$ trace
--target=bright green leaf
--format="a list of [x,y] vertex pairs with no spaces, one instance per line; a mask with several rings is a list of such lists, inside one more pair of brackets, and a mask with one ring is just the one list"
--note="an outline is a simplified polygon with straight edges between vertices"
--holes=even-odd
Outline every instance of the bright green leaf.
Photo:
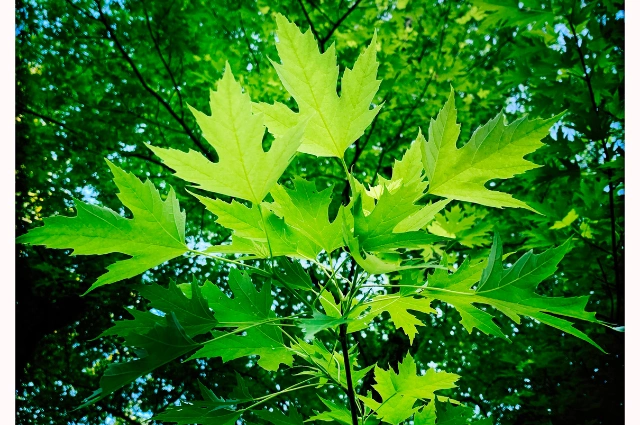
[[382,399],[382,404],[369,397],[359,396],[362,401],[370,408],[376,412],[376,416],[384,422],[396,425],[413,415],[419,409],[413,407],[417,399],[434,399],[436,391],[456,387],[455,382],[459,379],[458,375],[446,372],[438,372],[429,368],[424,376],[417,375],[417,367],[413,358],[408,353],[403,362],[398,363],[398,374],[391,369],[385,370],[375,366],[375,377],[376,383],[373,387]]
[[[361,304],[352,310],[352,317],[358,317],[351,322],[348,327],[348,332],[355,332],[364,329],[373,319],[384,311],[388,312],[396,329],[402,329],[409,338],[411,345],[418,332],[416,326],[424,326],[424,324],[413,315],[409,310],[428,314],[437,313],[431,306],[431,301],[425,297],[415,298],[410,296],[388,295],[379,295],[372,298],[371,300]],[[364,313],[361,317],[357,316]]]
[[288,416],[278,410],[270,411],[263,410],[259,411],[253,411],[257,416],[275,425],[303,425],[303,418],[294,407],[290,407]]
[[428,133],[428,142],[421,134],[417,135],[423,150],[423,162],[429,181],[428,193],[444,197],[495,207],[517,207],[531,209],[528,205],[506,193],[487,189],[485,185],[492,179],[507,179],[539,166],[522,158],[544,145],[539,141],[547,135],[551,126],[559,120],[560,116],[545,120],[530,120],[526,117],[520,118],[510,124],[506,124],[506,117],[501,113],[484,126],[475,131],[468,143],[458,149],[456,145],[460,132],[460,126],[456,121],[457,112],[454,103],[454,93],[452,89],[448,100],[436,119],[431,121]]
[[291,94],[298,104],[300,118],[296,118],[280,104],[273,105],[261,104],[259,109],[264,112],[267,124],[272,132],[277,135],[285,131],[295,122],[310,119],[300,151],[318,156],[334,156],[342,159],[345,149],[360,137],[379,111],[381,105],[369,109],[380,83],[376,78],[378,63],[375,56],[376,50],[376,38],[375,34],[369,46],[356,62],[352,70],[345,70],[341,83],[341,96],[337,94],[338,69],[334,45],[321,55],[311,32],[302,33],[297,26],[281,15],[276,15],[278,43],[276,45],[282,64],[272,62],[286,90]]
[[329,222],[328,211],[331,200],[331,187],[318,192],[315,183],[299,178],[293,179],[294,189],[290,190],[280,185],[274,186],[271,193],[274,199],[273,203],[267,204],[269,209],[284,220],[287,225],[296,229],[304,236],[323,248],[328,254],[344,245],[342,235],[341,220],[342,208],[333,222]]
[[60,216],[44,218],[44,226],[33,229],[28,233],[17,238],[16,242],[62,249],[73,249],[73,255],[99,255],[117,252],[129,255],[133,258],[114,263],[108,267],[108,272],[102,276],[89,288],[88,292],[98,287],[135,276],[187,252],[188,248],[185,244],[185,213],[180,211],[180,207],[174,191],[170,188],[167,198],[163,201],[158,191],[149,180],[144,183],[131,173],[126,172],[108,161],[107,162],[114,175],[114,180],[120,192],[118,196],[122,202],[134,215],[133,219],[127,219],[108,208],[97,206],[74,200],[77,211],[77,217],[64,217]]
[[178,150],[147,146],[170,167],[175,170],[178,177],[198,185],[200,189],[248,200],[258,205],[275,184],[286,168],[300,145],[307,122],[304,118],[284,134],[274,140],[268,152],[263,152],[262,141],[265,130],[263,114],[252,112],[252,105],[248,94],[242,92],[240,84],[236,82],[227,63],[223,77],[218,84],[217,91],[211,91],[210,106],[213,116],[208,116],[191,108],[205,138],[216,151],[220,162],[212,163],[200,153],[191,150],[187,153]]
[[136,347],[139,359],[123,363],[110,364],[100,381],[100,388],[84,401],[82,407],[90,405],[103,398],[139,377],[146,374],[167,363],[201,346],[189,337],[179,323],[174,314],[170,313],[165,317],[166,325],[156,324],[152,330],[144,333],[129,332],[125,337],[125,341],[128,346]]
[[213,339],[205,343],[201,349],[188,359],[202,358],[221,357],[224,362],[247,356],[255,355],[259,356],[258,364],[267,370],[277,370],[280,363],[291,366],[293,359],[290,349],[284,345],[282,332],[277,325],[278,320],[271,308],[273,301],[269,285],[264,286],[259,293],[256,289],[248,275],[232,269],[229,278],[229,285],[235,297],[231,299],[215,285],[208,283],[203,287],[202,291],[221,326],[235,327],[244,331],[244,335],[226,333],[217,331],[212,333]]
[[[437,298],[454,306],[462,316],[461,323],[470,333],[474,327],[485,333],[508,339],[494,321],[492,315],[478,308],[474,304],[491,305],[515,322],[520,324],[520,316],[527,316],[588,342],[602,350],[595,342],[584,333],[574,327],[573,323],[558,316],[573,318],[595,323],[600,323],[595,317],[595,312],[585,312],[588,296],[572,297],[547,297],[539,295],[535,292],[538,285],[555,272],[560,261],[570,249],[571,244],[570,239],[560,246],[536,255],[532,250],[523,255],[509,269],[503,269],[502,260],[502,244],[497,233],[492,249],[477,288],[471,289],[474,279],[470,279],[470,268],[460,268],[459,272],[452,275],[446,280],[440,278],[437,287],[427,286],[423,293],[430,298]],[[475,272],[471,276],[478,277]]]

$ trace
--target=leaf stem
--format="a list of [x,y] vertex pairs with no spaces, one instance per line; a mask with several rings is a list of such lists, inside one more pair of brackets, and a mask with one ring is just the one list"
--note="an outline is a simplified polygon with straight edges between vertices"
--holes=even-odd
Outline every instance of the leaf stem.
[[306,380],[302,381],[287,388],[278,392],[257,398],[256,397],[257,402],[245,408],[238,410],[241,412],[249,410],[265,402],[282,394],[289,392],[298,390],[304,388],[320,386],[324,384],[318,383],[311,384],[305,385],[301,385],[303,384],[315,378],[315,376]]
[[[256,323],[252,323],[251,326],[255,326],[265,324],[267,324],[281,320],[288,320],[296,318],[306,313],[298,313],[293,315],[285,317],[277,317],[264,320]],[[218,322],[215,327],[225,327],[242,326],[243,322]],[[224,326],[218,326],[222,324]]]
[[257,267],[249,265],[239,261],[233,260],[223,257],[207,253],[202,251],[198,251],[190,249],[188,249],[188,252],[196,255],[200,255],[220,261],[240,266],[253,270],[265,276],[270,276],[269,272]]
[[[264,321],[251,324],[251,325],[243,328],[239,328],[219,336],[213,338],[213,339],[203,342],[202,345],[233,335],[240,333],[248,329],[258,326],[281,320],[285,320],[297,317],[303,313],[298,314],[294,315],[283,318],[275,317],[277,318],[268,319]],[[282,330],[285,334],[286,333],[283,328]],[[279,326],[283,326],[280,323]],[[186,359],[183,363],[187,361]]]
[[[474,295],[480,295],[487,292],[491,292],[497,289],[502,289],[503,287],[484,291],[480,292],[464,292],[454,291],[442,288],[436,288],[424,286],[416,285],[406,285],[398,284],[394,287],[405,287],[412,288],[421,289],[425,291],[431,291],[444,292],[459,295],[473,296]],[[359,287],[381,287],[388,288],[391,286],[387,284],[364,284]],[[418,295],[418,293],[415,294]]]

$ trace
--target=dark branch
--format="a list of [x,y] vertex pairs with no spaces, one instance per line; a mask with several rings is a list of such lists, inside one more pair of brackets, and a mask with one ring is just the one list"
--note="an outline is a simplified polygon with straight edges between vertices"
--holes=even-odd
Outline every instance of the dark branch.
[[347,383],[347,391],[350,404],[350,408],[352,421],[352,425],[358,425],[358,408],[351,373],[351,368],[349,356],[349,351],[347,335],[347,324],[342,324],[340,327],[340,338],[345,366],[345,371]]
[[[184,106],[183,99],[177,83],[172,72],[170,67],[165,60],[160,48],[159,42],[157,37],[155,36],[151,27],[150,21],[148,13],[146,9],[146,5],[144,1],[142,1],[144,14],[145,14],[146,22],[149,33],[159,57],[165,68],[171,80],[176,93],[177,93],[181,108],[185,107]],[[181,116],[184,120],[184,112],[182,109]]]
[[244,23],[241,15],[239,13],[239,19],[242,26],[242,30],[244,37],[245,42],[250,53],[255,63],[256,67],[256,70],[259,74],[260,70],[260,61],[258,57],[256,55],[247,36],[246,31],[246,27]]
[[325,52],[324,51],[324,44],[321,40],[305,7],[302,0],[297,0],[300,5],[302,9],[304,15],[316,40],[318,40],[319,45],[321,53]]
[[[608,192],[610,224],[611,228],[611,240],[612,254],[614,265],[614,274],[617,291],[617,317],[620,322],[623,302],[623,296],[624,288],[623,279],[620,274],[620,265],[618,257],[617,245],[615,204],[613,178],[612,172],[608,167],[605,171],[608,179],[609,192]],[[599,109],[596,100],[589,72],[588,72],[584,57],[572,19],[570,17],[569,23],[575,44],[584,73],[584,79],[587,85],[592,106],[596,117],[598,118],[597,125],[601,128]],[[606,141],[607,136],[602,136],[600,141],[604,152],[605,158],[609,163],[612,159]],[[599,134],[603,134],[603,129],[599,128]]]
[[98,8],[99,19],[103,24],[108,35],[113,41],[125,60],[129,65],[145,90],[155,98],[180,125],[193,142],[209,160],[213,162],[214,158],[211,154],[205,147],[199,139],[191,130],[184,120],[178,115],[162,96],[159,95],[155,90],[150,87],[140,72],[130,56],[126,51],[116,35],[103,12],[100,4],[98,0],[95,1]]
[[171,170],[167,165],[160,161],[152,157],[146,156],[142,154],[134,152],[120,152],[119,155],[123,157],[132,157],[144,160],[160,166],[169,171],[172,172],[172,168]]
[[53,118],[39,113],[23,105],[19,104],[18,107],[19,108],[17,112],[18,114],[25,113],[38,117],[42,119],[58,126],[62,128],[66,131],[70,133],[79,136],[81,135],[75,130],[71,128],[64,123]]
[[345,14],[340,17],[332,27],[327,34],[323,39],[319,40],[320,45],[322,50],[324,50],[324,45],[330,38],[337,29],[348,16],[355,10],[362,0],[356,0],[354,4],[345,12]]
[[[372,184],[375,184],[378,175],[380,171],[385,157],[388,152],[395,147],[401,134],[406,130],[408,120],[413,114],[420,104],[425,93],[437,74],[437,68],[434,67],[429,78],[417,98],[416,101],[404,116],[396,134],[391,139],[389,143],[381,152],[377,166],[373,176]],[[451,4],[450,2],[449,5],[445,13],[443,22],[441,27],[438,51],[436,56],[435,63],[438,64],[442,53],[446,30],[446,25],[448,20]]]

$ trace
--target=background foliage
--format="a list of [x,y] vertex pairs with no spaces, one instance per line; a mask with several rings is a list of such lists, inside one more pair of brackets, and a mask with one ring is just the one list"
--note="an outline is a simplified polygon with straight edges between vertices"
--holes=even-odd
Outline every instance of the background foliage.
[[[569,111],[531,160],[545,166],[508,181],[490,183],[535,205],[545,216],[518,209],[487,209],[462,203],[454,204],[428,228],[432,233],[456,236],[447,246],[451,263],[465,255],[486,258],[494,229],[503,235],[505,252],[546,249],[573,236],[575,247],[563,261],[555,278],[543,284],[546,295],[592,294],[589,307],[603,320],[624,325],[624,4],[614,1],[437,1],[202,1],[106,1],[46,0],[16,3],[17,234],[26,232],[45,216],[71,211],[72,197],[121,209],[104,157],[139,176],[148,176],[159,188],[171,183],[188,214],[187,241],[194,246],[225,241],[229,236],[146,147],[144,143],[209,152],[186,105],[205,111],[209,89],[220,76],[228,59],[236,77],[255,100],[288,102],[269,59],[276,58],[274,13],[281,13],[305,29],[309,26],[324,50],[335,43],[342,72],[368,44],[374,27],[378,32],[381,87],[375,103],[386,103],[372,125],[345,156],[363,181],[372,182],[377,172],[389,177],[392,162],[407,148],[420,125],[424,130],[448,97],[451,84],[456,90],[459,121],[463,123],[461,141],[503,107],[511,120],[525,113],[544,119],[564,110]],[[274,390],[273,376],[240,360],[223,367],[221,361],[170,363],[89,409],[72,411],[92,392],[108,363],[132,356],[113,336],[92,340],[119,318],[128,316],[122,306],[139,307],[144,301],[129,288],[142,280],[167,284],[171,278],[189,282],[193,275],[214,278],[227,272],[220,264],[185,258],[126,282],[111,285],[79,297],[114,258],[69,256],[63,251],[21,246],[17,247],[17,418],[19,423],[138,423],[177,400],[197,397],[196,378],[204,379],[221,393],[229,393],[236,382],[234,370],[250,381],[255,396]],[[517,326],[499,317],[503,329],[511,329],[512,343],[476,333],[466,334],[454,309],[440,302],[441,315],[426,317],[427,327],[409,349],[418,362],[463,375],[460,387],[451,394],[502,424],[574,423],[578,424],[623,423],[623,335],[602,327],[584,325],[583,329],[610,353],[605,355],[584,342],[528,320]],[[396,363],[405,356],[409,340],[383,317],[376,321],[376,332],[358,340],[364,365]],[[290,171],[320,182],[336,183],[341,164],[298,155]],[[297,394],[307,411],[322,408],[311,390]],[[289,299],[281,294],[282,314],[288,314]],[[280,374],[278,384],[288,386],[287,375]]]

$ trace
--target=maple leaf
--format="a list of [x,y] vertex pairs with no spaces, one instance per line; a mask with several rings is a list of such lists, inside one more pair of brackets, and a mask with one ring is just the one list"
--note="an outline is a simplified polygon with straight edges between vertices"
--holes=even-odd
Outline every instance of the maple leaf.
[[333,318],[342,318],[342,307],[340,302],[336,300],[334,296],[331,292],[327,290],[323,290],[319,296],[319,300],[326,314],[327,315]]
[[457,268],[453,274],[448,274],[448,261],[446,256],[443,256],[441,264],[444,268],[436,269],[433,274],[428,279],[428,287],[433,288],[442,288],[454,291],[466,291],[479,281],[486,264],[482,262],[471,264],[470,258],[466,258],[461,265]]
[[560,221],[556,221],[550,229],[556,230],[565,228],[571,225],[574,221],[580,217],[576,212],[575,209],[571,209],[567,215],[561,220]]
[[[483,304],[492,306],[519,324],[521,316],[527,316],[588,342],[601,350],[603,349],[584,333],[573,327],[573,323],[558,316],[568,317],[594,323],[602,323],[595,318],[595,312],[585,312],[585,308],[589,297],[547,297],[536,294],[535,290],[539,284],[555,272],[560,261],[570,249],[571,245],[570,239],[560,246],[536,255],[531,249],[521,257],[509,269],[503,269],[502,256],[502,244],[498,234],[496,233],[489,258],[481,276],[477,267],[461,267],[459,271],[445,278],[441,275],[446,272],[436,271],[439,277],[429,279],[423,293],[430,298],[436,298],[454,306],[462,317],[461,323],[470,333],[474,327],[485,333],[508,339],[494,321],[491,314],[474,306],[474,304]],[[470,288],[480,279],[476,289]]]
[[249,207],[237,201],[226,202],[220,199],[213,199],[191,192],[190,193],[195,197],[204,205],[207,210],[216,215],[216,222],[224,227],[233,231],[234,236],[241,238],[258,241],[266,243],[267,238],[262,221],[259,205],[254,204]]
[[440,236],[432,235],[420,230],[427,223],[443,208],[448,204],[449,199],[424,206],[415,203],[423,196],[427,184],[422,181],[423,171],[421,163],[420,145],[414,142],[400,161],[394,163],[391,180],[387,180],[381,177],[382,184],[366,190],[362,184],[355,179],[350,179],[354,194],[349,205],[345,209],[343,215],[343,238],[356,262],[366,271],[373,274],[387,273],[408,269],[429,267],[428,264],[401,265],[402,259],[395,251],[399,249],[422,249],[430,247],[433,243],[442,240]]
[[[292,343],[291,348],[295,353],[299,357],[311,365],[313,370],[300,373],[316,376],[322,381],[326,381],[328,378],[339,384],[346,389],[348,388],[346,377],[344,357],[342,353],[328,350],[321,341],[315,340],[311,343],[308,343],[303,340],[297,339],[296,343]],[[357,360],[358,350],[357,346],[352,346],[348,353],[351,367],[352,367],[352,383],[357,384],[374,367],[373,365],[357,370],[353,368],[358,364]]]
[[231,410],[240,403],[252,401],[253,397],[248,392],[246,384],[242,378],[236,373],[236,378],[238,383],[230,395],[232,398],[226,400],[217,396],[208,388],[198,380],[198,384],[200,392],[204,400],[187,403],[183,403],[179,406],[171,406],[163,413],[155,415],[153,419],[161,421],[174,422],[180,425],[187,425],[195,423],[206,425],[234,425],[240,416],[240,412]]
[[414,140],[405,152],[400,160],[395,160],[392,169],[392,175],[390,179],[386,179],[383,175],[378,175],[379,184],[367,190],[367,194],[376,199],[380,199],[384,188],[393,193],[400,190],[403,198],[411,199],[408,203],[410,205],[421,197],[422,197],[428,184],[424,180],[424,169],[422,163],[421,145]]
[[254,411],[255,415],[275,425],[303,425],[303,417],[299,413],[295,407],[290,407],[288,416],[278,410],[273,411],[273,412],[265,410],[258,411]]
[[156,284],[148,285],[141,285],[135,288],[144,297],[149,301],[152,308],[162,311],[166,313],[173,312],[181,325],[189,335],[196,335],[205,333],[212,329],[218,322],[210,309],[206,298],[202,295],[199,284],[194,281],[189,285],[191,289],[191,297],[187,298],[182,291],[174,282],[170,282],[168,289]]
[[258,258],[266,258],[286,255],[313,258],[321,251],[321,247],[315,245],[297,235],[295,230],[286,225],[283,219],[278,217],[261,204],[254,204],[249,207],[234,200],[229,203],[219,199],[212,199],[201,195],[193,194],[206,208],[217,216],[216,222],[233,231],[233,235],[230,244],[213,246],[204,251],[211,253],[223,253],[248,254]]
[[230,394],[230,397],[234,397],[236,400],[243,401],[247,401],[255,399],[250,393],[249,388],[246,382],[238,372],[235,372],[237,383]]
[[351,320],[348,326],[348,332],[356,332],[366,328],[373,319],[384,311],[388,312],[396,329],[402,329],[409,338],[411,344],[413,343],[415,336],[418,332],[416,326],[424,326],[424,324],[413,315],[409,310],[415,311],[427,314],[433,314],[437,312],[431,307],[431,300],[423,297],[417,298],[410,295],[376,295],[372,299],[357,306],[350,312],[350,316],[356,318]]
[[397,254],[387,254],[382,258],[373,254],[364,252],[361,248],[359,238],[353,234],[354,230],[353,221],[353,215],[349,213],[343,214],[343,236],[350,253],[355,262],[370,274],[381,274],[423,266],[401,266],[401,257]]
[[325,315],[318,311],[314,311],[311,319],[299,319],[299,325],[305,333],[305,338],[310,339],[317,333],[323,330],[336,327],[344,323],[347,323],[347,320],[341,317],[338,318]]
[[144,297],[149,300],[151,307],[166,312],[165,318],[149,311],[143,312],[132,309],[129,310],[135,319],[118,321],[99,336],[116,335],[125,338],[125,342],[140,349],[140,359],[132,362],[112,364],[108,368],[100,382],[101,388],[85,401],[85,405],[91,404],[123,386],[140,376],[183,354],[200,346],[189,337],[208,332],[218,323],[207,305],[207,300],[203,297],[197,283],[181,285],[188,288],[189,298],[172,282],[167,289],[156,284],[139,286],[135,288]]
[[458,149],[456,145],[460,132],[460,125],[456,123],[456,111],[454,101],[454,93],[452,88],[449,98],[435,120],[431,120],[428,132],[428,142],[419,131],[418,138],[422,146],[423,163],[429,182],[428,193],[451,199],[471,202],[493,207],[519,207],[534,210],[525,203],[514,198],[510,194],[486,189],[485,184],[494,179],[507,179],[539,166],[522,157],[533,152],[542,146],[541,140],[547,135],[551,126],[560,119],[561,115],[545,120],[530,120],[525,116],[508,125],[505,116],[502,112],[486,124],[475,131],[468,143]]
[[263,152],[262,141],[265,130],[263,114],[252,112],[252,104],[248,94],[242,92],[240,84],[236,82],[227,62],[222,79],[218,83],[217,91],[210,91],[210,105],[212,116],[208,116],[190,107],[205,138],[216,151],[220,161],[214,164],[196,151],[183,152],[175,149],[167,149],[146,145],[171,168],[175,170],[178,177],[198,185],[201,189],[247,200],[256,204],[260,203],[290,163],[301,142],[307,119],[301,119],[296,125],[274,140],[268,152]]
[[455,205],[448,210],[441,213],[436,214],[433,221],[427,226],[427,230],[431,233],[444,237],[457,239],[461,245],[471,248],[488,244],[491,240],[488,234],[493,227],[490,221],[483,219],[488,215],[488,211],[484,209],[479,209],[472,205],[465,204],[463,205]]
[[354,233],[357,237],[363,250],[371,252],[390,252],[401,248],[406,249],[418,249],[430,246],[434,243],[442,240],[442,237],[421,231],[394,232],[394,228],[404,219],[410,216],[411,212],[417,212],[421,210],[421,206],[417,206],[403,198],[401,192],[391,193],[385,188],[381,197],[370,215],[364,215],[359,197],[354,204]]
[[519,26],[524,27],[532,24],[534,28],[538,26],[536,23],[553,22],[555,16],[553,12],[542,9],[536,10],[530,7],[520,8],[517,4],[513,4],[492,0],[473,0],[472,3],[479,11],[476,19],[481,20],[480,29],[483,31],[487,29],[501,27],[505,25],[510,27],[515,26]]
[[158,191],[149,180],[144,183],[131,173],[128,173],[106,160],[114,176],[115,183],[119,190],[118,196],[121,201],[133,214],[133,219],[124,218],[109,208],[89,204],[73,199],[77,212],[77,217],[50,217],[44,219],[44,226],[30,230],[28,233],[17,238],[17,242],[35,245],[44,245],[50,248],[73,249],[72,255],[98,255],[119,252],[133,257],[108,266],[108,272],[104,274],[87,290],[85,294],[98,287],[135,276],[183,254],[189,250],[185,243],[185,214],[181,210],[174,191],[170,188],[166,200],[163,201]]
[[445,372],[438,372],[429,368],[424,376],[417,375],[417,367],[413,358],[408,353],[403,361],[398,364],[398,374],[391,369],[384,370],[377,366],[374,371],[376,383],[373,387],[380,396],[382,403],[376,401],[370,397],[358,396],[367,406],[376,412],[376,416],[384,422],[396,425],[413,415],[418,409],[413,407],[417,400],[435,399],[435,391],[456,387],[455,382],[460,378],[456,374]]
[[281,267],[282,271],[277,273],[278,279],[274,280],[274,284],[282,283],[290,288],[292,288],[307,291],[311,291],[313,288],[313,284],[309,275],[301,265],[299,262],[289,260],[285,257],[278,259],[277,264]]
[[[147,285],[142,285],[135,287],[141,295],[150,301],[151,307],[166,313],[173,313],[185,331],[186,335],[193,336],[208,332],[218,323],[213,314],[210,310],[206,299],[202,296],[198,283],[182,284],[180,289],[172,281],[166,289],[157,284]],[[114,326],[104,331],[100,336],[115,335],[125,337],[131,333],[143,333],[152,330],[157,324],[161,326],[165,319],[161,316],[148,311],[144,312],[133,309],[127,309],[135,320],[121,320],[116,322]],[[190,297],[184,295],[187,290]]]
[[361,137],[380,109],[381,104],[370,110],[371,103],[379,87],[380,80],[376,80],[378,64],[376,57],[376,36],[375,33],[369,46],[359,57],[351,70],[346,69],[341,81],[341,95],[337,94],[338,69],[334,44],[321,54],[311,32],[302,33],[294,23],[290,23],[284,16],[277,14],[276,21],[278,26],[276,47],[282,64],[272,62],[284,87],[296,101],[300,111],[297,115],[281,104],[259,104],[258,109],[264,113],[267,126],[274,135],[282,134],[298,122],[305,119],[310,119],[299,151],[313,155],[343,157],[345,149]]
[[193,350],[201,345],[190,338],[179,323],[173,311],[164,317],[165,324],[156,324],[148,333],[144,327],[140,332],[127,332],[125,336],[125,343],[129,346],[136,347],[139,359],[123,363],[110,364],[100,381],[100,388],[84,401],[81,407],[88,406],[103,398],[139,377],[146,374],[167,363]]
[[234,411],[217,407],[211,407],[207,402],[195,402],[191,404],[182,403],[180,406],[172,407],[167,411],[153,417],[159,421],[175,423],[178,425],[189,425],[193,424],[206,425],[235,425],[240,417],[241,413]]
[[231,269],[229,276],[229,286],[235,297],[230,299],[219,287],[207,281],[203,287],[202,291],[221,326],[235,327],[244,331],[243,336],[218,331],[212,332],[214,338],[205,344],[188,359],[222,357],[223,362],[251,355],[259,355],[258,364],[267,370],[277,370],[280,363],[291,366],[293,359],[290,349],[284,345],[281,329],[274,325],[277,321],[275,314],[271,309],[273,301],[269,285],[263,286],[262,290],[258,292],[247,274]]
[[[394,251],[399,248],[406,247],[407,249],[426,248],[432,243],[441,240],[440,237],[420,232],[408,232],[395,235],[371,233],[367,233],[374,236],[368,240],[370,249],[378,250],[377,255],[363,249],[360,240],[360,236],[356,235],[355,219],[350,209],[346,209],[343,215],[343,237],[353,259],[367,272],[371,274],[381,274],[404,270],[432,267],[427,263],[413,264],[402,264],[402,258],[400,254]],[[360,204],[358,198],[353,204],[353,210],[360,211]],[[361,237],[366,238],[367,234]]]
[[441,402],[436,398],[421,410],[414,415],[414,425],[436,425],[436,419],[438,425],[472,425],[492,425],[491,419],[483,419],[475,421],[471,421],[474,415],[474,410],[466,406],[459,405],[455,406],[451,403],[445,401]]
[[96,339],[105,336],[121,336],[123,337],[131,333],[143,333],[151,331],[157,324],[160,325],[165,321],[164,317],[149,311],[142,311],[131,308],[126,308],[127,312],[133,317],[133,320],[119,320],[111,327],[102,332]]
[[320,413],[316,411],[316,415],[309,418],[309,420],[322,421],[326,421],[328,422],[335,421],[343,425],[352,425],[352,419],[351,412],[343,405],[338,404],[331,401],[318,396],[322,402],[329,410]]
[[[420,232],[414,233],[432,220],[436,213],[446,206],[450,200],[445,200],[425,206],[416,203],[423,195],[428,183],[423,181],[424,171],[421,159],[420,143],[416,140],[410,146],[404,154],[401,160],[394,162],[391,179],[388,180],[379,175],[380,184],[364,192],[362,187],[356,189],[356,193],[360,195],[360,201],[363,205],[354,208],[355,226],[355,232],[361,240],[365,249],[373,250],[378,244],[383,244],[377,238],[395,237],[398,241],[398,247],[410,247],[411,243],[407,246],[402,246],[404,234],[415,235],[424,233]],[[426,245],[436,238],[426,236]],[[367,198],[377,200],[377,202],[367,200]]]
[[[391,180],[380,177],[381,183],[367,190],[353,178],[354,198],[344,214],[346,221],[346,239],[352,252],[356,252],[356,245],[365,252],[378,253],[388,253],[400,249],[421,249],[443,239],[420,230],[429,221],[450,201],[446,200],[424,206],[416,203],[424,194],[427,183],[423,182],[423,168],[421,162],[420,144],[414,142],[403,156],[402,160],[394,162]],[[364,256],[362,263],[368,266],[368,270],[377,270],[382,273],[398,270],[397,261],[391,260],[385,265],[373,256],[369,261]]]
[[[318,396],[322,402],[330,410],[321,412],[316,411],[316,415],[309,418],[309,420],[321,421],[325,421],[329,422],[334,421],[342,425],[353,425],[351,413],[344,405],[335,403],[331,401]],[[373,416],[369,416],[364,423],[366,425],[377,425],[380,421]]]
[[291,190],[279,185],[274,186],[271,192],[274,202],[266,205],[270,210],[283,219],[287,225],[299,231],[305,237],[309,239],[329,253],[345,245],[342,236],[341,218],[343,211],[342,205],[334,222],[329,222],[328,213],[331,200],[331,187],[318,192],[315,183],[297,177],[293,181],[294,188]]
[[421,411],[415,413],[414,418],[414,425],[436,425],[437,416],[436,407],[436,399],[422,408]]

